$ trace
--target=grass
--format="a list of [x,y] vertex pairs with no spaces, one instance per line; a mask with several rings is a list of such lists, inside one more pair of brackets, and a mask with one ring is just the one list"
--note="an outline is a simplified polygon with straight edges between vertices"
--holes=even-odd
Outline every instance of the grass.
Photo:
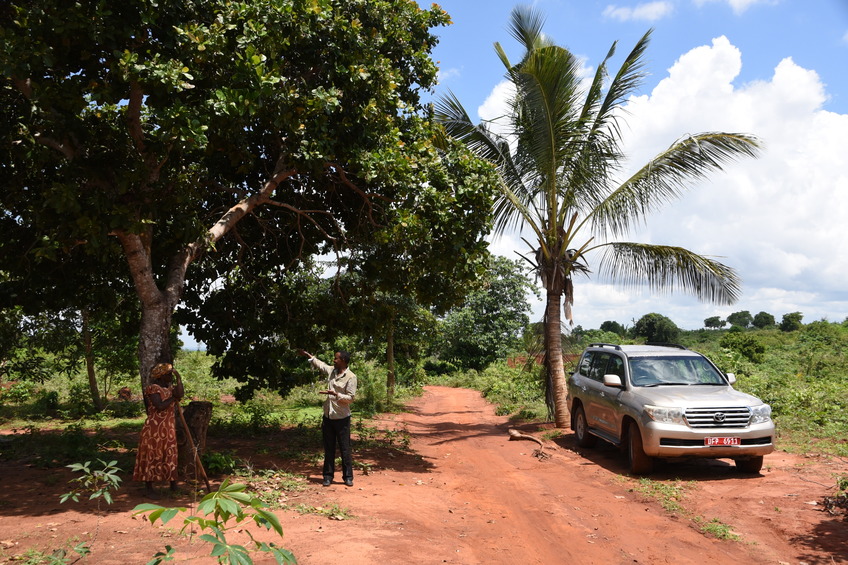
[[684,504],[688,493],[698,487],[694,481],[683,482],[679,480],[671,481],[658,481],[645,478],[640,478],[631,489],[657,502],[669,514],[689,519],[697,526],[700,532],[718,539],[740,541],[741,537],[734,533],[731,526],[723,523],[717,518],[708,519],[690,512]]

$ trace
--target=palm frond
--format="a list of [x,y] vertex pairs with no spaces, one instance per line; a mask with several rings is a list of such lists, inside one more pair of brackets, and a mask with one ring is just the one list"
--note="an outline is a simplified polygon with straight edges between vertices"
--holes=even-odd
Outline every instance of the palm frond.
[[630,288],[646,286],[653,292],[669,293],[679,290],[686,292],[705,302],[727,305],[735,303],[739,299],[741,291],[741,280],[735,270],[715,260],[678,247],[625,242],[604,244],[605,250],[599,265],[599,273],[615,284]]
[[573,177],[571,181],[575,200],[589,205],[588,209],[593,208],[606,193],[603,183],[624,157],[620,149],[621,132],[619,122],[623,117],[622,105],[628,96],[639,88],[646,75],[644,68],[644,56],[652,31],[648,30],[642,37],[627,56],[624,62],[607,86],[607,64],[616,52],[616,42],[612,45],[606,57],[598,67],[591,85],[587,92],[580,119],[581,127],[584,135],[578,156],[573,166]]
[[536,48],[549,43],[544,39],[544,35],[542,31],[545,22],[545,18],[541,11],[532,6],[525,5],[515,7],[511,14],[510,24],[508,30],[511,36],[524,46],[528,53]]
[[622,184],[597,206],[592,215],[596,233],[608,233],[612,235],[621,235],[645,220],[646,216],[663,205],[678,198],[698,181],[706,178],[710,172],[723,170],[723,165],[743,158],[757,156],[761,145],[757,138],[748,134],[734,133],[708,132],[686,137],[676,142],[645,165]]

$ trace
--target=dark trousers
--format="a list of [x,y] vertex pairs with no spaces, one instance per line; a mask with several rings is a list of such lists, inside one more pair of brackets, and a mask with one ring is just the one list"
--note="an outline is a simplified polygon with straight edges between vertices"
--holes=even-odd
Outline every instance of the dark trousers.
[[322,423],[322,432],[324,447],[323,478],[332,480],[335,472],[335,456],[337,443],[341,452],[342,466],[342,480],[353,479],[353,472],[350,433],[351,416],[335,420],[324,416]]

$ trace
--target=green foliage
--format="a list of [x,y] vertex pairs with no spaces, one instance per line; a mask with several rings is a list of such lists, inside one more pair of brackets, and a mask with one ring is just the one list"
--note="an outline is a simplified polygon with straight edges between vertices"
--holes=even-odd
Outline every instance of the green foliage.
[[775,320],[774,316],[766,312],[762,311],[755,315],[752,322],[753,326],[759,329],[764,329],[769,328],[775,326]]
[[619,344],[624,343],[624,336],[614,332],[599,330],[585,330],[578,333],[576,331],[574,335],[578,336],[578,344],[585,346],[591,343],[604,343]]
[[719,343],[721,347],[734,350],[753,363],[762,363],[764,359],[765,347],[756,337],[747,333],[729,332],[723,335]]
[[233,474],[238,468],[240,463],[238,459],[234,457],[232,453],[223,453],[212,451],[207,451],[201,455],[201,461],[205,470],[211,474]]
[[713,316],[704,320],[704,328],[712,328],[716,329],[724,327],[728,321],[723,320],[718,316]]
[[614,333],[620,336],[626,336],[627,332],[627,328],[621,324],[615,321],[606,321],[601,324],[599,329],[603,332],[609,332]]
[[658,313],[651,313],[643,316],[636,322],[631,330],[634,336],[645,338],[646,342],[659,343],[673,343],[677,341],[680,334],[680,330],[672,320]]
[[33,406],[34,411],[38,414],[49,416],[49,415],[53,415],[59,410],[59,395],[57,391],[49,391],[41,389],[36,395]]
[[731,326],[737,326],[741,328],[748,328],[753,322],[753,318],[749,311],[745,310],[743,311],[735,312],[727,316],[727,323],[731,324]]
[[[232,484],[229,480],[225,480],[216,492],[207,494],[197,506],[196,513],[184,518],[181,533],[196,526],[204,533],[199,538],[212,545],[211,555],[220,563],[244,565],[253,563],[251,553],[258,552],[267,553],[279,563],[297,563],[294,555],[289,551],[274,544],[258,541],[250,530],[241,524],[248,521],[253,521],[254,525],[267,530],[273,529],[282,539],[283,531],[278,518],[274,513],[267,510],[267,505],[258,497],[246,491],[244,484]],[[133,515],[146,514],[152,526],[159,519],[164,526],[180,512],[186,512],[187,508],[168,508],[152,504],[140,504],[134,508]],[[226,538],[227,532],[233,529],[244,531],[250,537],[251,543],[249,547],[229,543]],[[172,548],[166,547],[166,553],[158,553],[150,563],[161,563],[173,554]]]
[[37,388],[35,383],[27,381],[18,381],[12,383],[7,389],[3,389],[0,393],[0,399],[5,403],[10,402],[20,404],[29,401]]
[[529,321],[530,305],[528,299],[528,292],[535,289],[530,283],[521,263],[501,257],[493,257],[486,275],[481,281],[481,288],[472,290],[461,307],[450,311],[440,326],[442,338],[436,352],[437,357],[446,360],[462,369],[481,370],[497,359],[506,357],[509,352],[520,348],[521,336]]
[[89,494],[89,500],[98,500],[98,510],[101,497],[108,505],[113,502],[110,491],[117,491],[122,480],[118,474],[123,471],[117,466],[117,461],[114,460],[108,463],[102,460],[98,460],[102,467],[101,469],[94,469],[90,468],[91,460],[82,464],[76,463],[66,466],[73,471],[82,473],[81,477],[73,478],[70,483],[77,485],[71,492],[64,494],[60,497],[60,504],[70,499],[78,503],[80,494]]
[[803,315],[801,312],[785,313],[779,327],[781,331],[788,332],[799,330],[802,326]]

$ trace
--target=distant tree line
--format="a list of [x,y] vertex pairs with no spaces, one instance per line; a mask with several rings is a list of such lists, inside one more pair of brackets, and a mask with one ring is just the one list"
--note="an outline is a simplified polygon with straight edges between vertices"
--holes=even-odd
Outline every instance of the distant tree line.
[[785,313],[780,324],[776,324],[775,318],[772,314],[762,311],[754,316],[747,310],[735,312],[727,316],[726,320],[722,320],[720,316],[712,316],[704,320],[704,327],[708,329],[719,329],[729,324],[733,328],[737,328],[746,329],[752,327],[759,329],[764,329],[777,327],[782,331],[788,332],[797,330],[802,327],[803,314],[800,312]]

